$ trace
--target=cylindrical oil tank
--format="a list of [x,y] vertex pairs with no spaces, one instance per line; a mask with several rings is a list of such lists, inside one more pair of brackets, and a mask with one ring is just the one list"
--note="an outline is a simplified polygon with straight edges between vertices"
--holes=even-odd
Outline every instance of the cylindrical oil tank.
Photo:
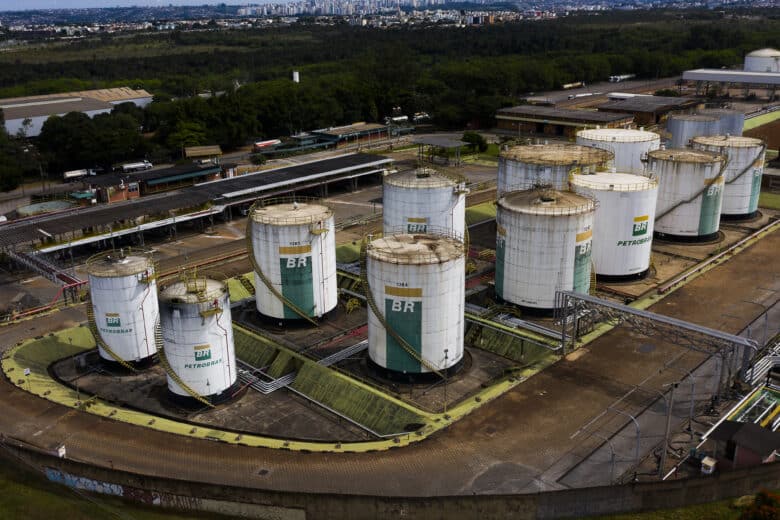
[[642,174],[645,168],[644,161],[649,151],[660,148],[660,135],[654,132],[632,129],[602,128],[600,129],[588,129],[577,132],[576,142],[580,145],[606,149],[614,153],[614,167],[617,171],[625,173]]
[[742,136],[745,119],[745,113],[741,111],[730,109],[709,108],[697,111],[701,115],[718,118],[719,122],[719,134],[735,136]]
[[567,189],[569,174],[574,173],[587,173],[608,169],[614,159],[614,153],[608,150],[573,144],[545,144],[514,146],[500,153],[497,186],[499,196],[507,192],[530,188],[541,184],[548,185],[554,189]]
[[655,232],[657,236],[693,241],[710,239],[716,237],[719,229],[724,183],[723,169],[725,158],[715,153],[691,149],[666,149],[649,152],[648,171],[657,177],[659,185],[658,199],[656,211]]
[[425,233],[429,230],[440,230],[463,237],[465,230],[465,196],[467,192],[464,182],[457,182],[428,167],[402,172],[385,177],[383,188],[383,217],[384,233],[389,234],[402,230],[407,233]]
[[634,277],[643,275],[649,269],[652,243],[653,227],[658,190],[657,179],[633,174],[621,173],[597,173],[590,175],[575,175],[570,178],[573,191],[590,196],[598,201],[599,205],[595,215],[592,248],[593,265],[597,275],[608,277]]
[[215,401],[236,383],[237,377],[230,303],[226,285],[220,281],[204,278],[193,278],[171,284],[162,290],[160,296],[160,314],[165,356],[172,370],[167,379],[169,391],[175,395],[187,398],[192,396],[177,383],[177,378],[199,395]]
[[255,263],[262,273],[255,272],[256,304],[258,311],[264,315],[280,319],[301,319],[300,315],[278,298],[268,287],[267,282],[287,301],[291,302],[309,317],[320,317],[336,307],[338,300],[335,247],[335,228],[333,211],[323,204],[311,201],[274,201],[255,207],[251,214],[251,238]]
[[719,124],[719,118],[710,116],[690,114],[675,114],[668,117],[666,124],[666,129],[671,135],[669,146],[671,148],[684,148],[689,146],[690,141],[693,137],[702,136],[716,135],[720,133]]
[[753,51],[747,54],[744,60],[744,70],[747,72],[758,72],[762,73],[771,72],[776,73],[780,72],[780,50],[769,48],[764,48]]
[[[127,362],[138,362],[149,360],[156,352],[154,337],[155,326],[158,319],[158,301],[156,280],[154,274],[154,265],[150,257],[134,252],[125,254],[119,250],[94,256],[87,263],[88,277],[95,324],[102,340],[115,355]],[[116,363],[115,357],[106,352],[98,342],[99,355],[102,359]]]
[[373,240],[367,247],[367,277],[372,296],[388,327],[405,340],[414,351],[413,356],[396,341],[373,312],[369,312],[368,333],[370,358],[374,363],[390,371],[409,374],[418,374],[449,369],[463,359],[465,254],[463,243],[454,236],[429,234],[396,234]]
[[724,174],[725,181],[721,214],[729,218],[751,218],[756,214],[761,187],[763,172],[766,146],[761,139],[747,137],[722,135],[721,136],[698,137],[693,139],[692,144],[693,148],[714,152],[726,157],[728,161]]
[[532,189],[507,193],[498,200],[495,287],[498,297],[521,306],[539,309],[551,309],[555,307],[555,291],[565,290],[588,294],[591,280],[591,257],[594,216],[597,205],[592,198],[566,191]]

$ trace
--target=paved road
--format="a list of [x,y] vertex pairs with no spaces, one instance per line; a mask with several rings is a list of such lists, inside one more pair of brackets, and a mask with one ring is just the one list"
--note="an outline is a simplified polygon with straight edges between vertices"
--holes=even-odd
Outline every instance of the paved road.
[[[562,487],[558,479],[595,447],[570,438],[573,433],[647,374],[682,352],[676,367],[686,370],[700,363],[700,356],[687,354],[677,347],[656,340],[654,349],[641,349],[644,339],[629,330],[616,329],[442,432],[415,446],[379,453],[355,454],[309,454],[247,448],[193,440],[134,427],[66,409],[33,397],[13,387],[5,379],[0,384],[0,431],[48,450],[64,442],[71,458],[142,474],[278,490],[415,496],[528,492]],[[663,300],[651,310],[730,332],[738,332],[763,312],[761,305],[742,305],[744,301],[764,302],[780,291],[780,265],[776,260],[780,234],[776,232]],[[659,386],[678,376],[669,373],[668,378],[659,377],[652,384]],[[623,425],[615,421],[615,430]]]

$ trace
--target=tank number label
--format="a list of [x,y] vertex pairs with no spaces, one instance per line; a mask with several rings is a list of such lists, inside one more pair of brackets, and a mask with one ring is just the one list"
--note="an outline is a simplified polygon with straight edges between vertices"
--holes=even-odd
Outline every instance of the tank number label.
[[288,243],[290,244],[288,245],[295,246],[301,245],[301,242],[297,241],[293,241]]
[[397,282],[396,285],[398,287],[408,287],[408,283],[406,282]]

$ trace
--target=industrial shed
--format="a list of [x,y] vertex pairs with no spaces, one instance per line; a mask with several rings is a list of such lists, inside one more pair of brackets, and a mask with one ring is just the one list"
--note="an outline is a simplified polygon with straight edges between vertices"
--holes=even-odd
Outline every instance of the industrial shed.
[[634,119],[632,115],[627,113],[609,113],[586,110],[565,109],[531,105],[522,105],[501,109],[496,114],[497,128],[505,133],[539,134],[554,137],[563,137],[574,138],[577,131],[589,128],[628,128],[632,124]]

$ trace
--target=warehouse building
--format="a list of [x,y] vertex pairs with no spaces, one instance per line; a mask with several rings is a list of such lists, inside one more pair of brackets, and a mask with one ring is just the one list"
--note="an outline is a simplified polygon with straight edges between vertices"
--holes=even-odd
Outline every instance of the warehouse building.
[[780,50],[769,48],[765,48],[748,53],[745,57],[742,70],[711,69],[700,69],[690,70],[683,73],[683,80],[695,83],[697,94],[707,93],[711,87],[721,88],[736,87],[743,88],[745,96],[749,94],[751,89],[762,89],[766,91],[770,100],[774,99],[775,93],[780,84]]
[[28,137],[35,137],[39,135],[46,120],[52,116],[62,116],[71,112],[81,112],[91,117],[104,113],[109,113],[115,105],[130,102],[142,108],[152,102],[152,95],[144,90],[137,90],[123,87],[118,88],[91,90],[56,94],[41,96],[34,96],[0,99],[0,107],[3,111],[6,129],[9,134],[16,135],[21,132]]
[[631,126],[634,119],[632,115],[627,113],[609,113],[586,110],[565,109],[531,105],[523,105],[497,110],[496,117],[497,127],[500,132],[518,134],[535,134],[553,137],[563,137],[574,138],[577,131],[590,128],[627,128]]
[[702,102],[694,98],[663,96],[636,96],[625,99],[608,102],[597,107],[600,112],[607,113],[628,113],[632,115],[636,125],[648,126],[660,123],[669,113],[697,109]]

